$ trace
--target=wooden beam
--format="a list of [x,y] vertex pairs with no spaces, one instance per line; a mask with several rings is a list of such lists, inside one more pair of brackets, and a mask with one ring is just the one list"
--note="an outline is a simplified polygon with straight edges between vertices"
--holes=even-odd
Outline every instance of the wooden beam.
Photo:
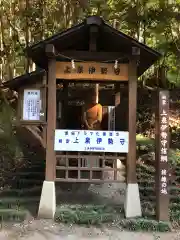
[[133,57],[132,59],[129,64],[129,115],[128,120],[129,124],[129,150],[127,158],[127,183],[137,183],[136,172],[136,118],[137,98],[137,61]]
[[92,52],[96,52],[97,50],[97,40],[99,33],[99,29],[97,25],[92,25],[91,27],[90,25],[90,30],[89,45],[89,51]]
[[47,111],[47,134],[46,139],[47,137],[46,152],[46,181],[55,181],[56,175],[56,155],[54,149],[54,135],[56,127],[56,60],[54,56],[55,55],[55,51],[54,47],[46,47],[48,59],[48,84]]
[[86,19],[86,24],[91,26],[92,25],[101,26],[103,23],[102,17],[101,19],[99,16],[91,16]]
[[120,83],[115,83],[115,105],[117,108],[120,103]]
[[56,53],[56,52],[55,48],[53,44],[47,44],[45,49],[46,55],[47,57],[51,58],[55,57]]
[[[99,32],[99,27],[96,25],[91,25],[90,27],[90,31],[89,46],[89,51],[92,52],[96,52],[97,50],[97,40]],[[95,86],[96,102],[97,104],[99,101],[99,84],[96,84]]]
[[98,52],[84,51],[80,51],[66,50],[68,51],[64,51],[57,53],[57,59],[67,60],[67,57],[71,59],[79,60],[90,61],[111,61],[113,62],[118,59],[123,58],[118,62],[123,62],[127,63],[128,61],[128,56],[127,56],[120,52]]
[[66,123],[68,119],[68,112],[67,114],[68,108],[68,84],[69,86],[68,82],[64,81],[63,84],[63,89],[62,96],[63,94],[62,109],[62,126],[61,124],[60,128],[66,128]]

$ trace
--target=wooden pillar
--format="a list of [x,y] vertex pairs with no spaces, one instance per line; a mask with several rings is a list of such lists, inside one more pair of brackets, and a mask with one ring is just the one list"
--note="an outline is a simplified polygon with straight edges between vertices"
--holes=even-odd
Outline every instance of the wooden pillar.
[[[92,25],[90,28],[90,34],[89,47],[89,51],[92,52],[96,52],[97,50],[97,39],[99,31],[99,29],[97,25]],[[99,99],[99,84],[96,84],[95,87],[96,99],[96,103],[98,103]]]
[[126,194],[125,209],[125,213],[127,218],[138,217],[142,215],[140,200],[139,189],[137,182],[136,171],[136,125],[137,93],[137,58],[136,56],[132,56],[129,63],[129,80],[128,78],[129,86],[129,103],[128,110],[129,114],[128,118],[129,138],[129,148],[127,156],[127,163],[126,167],[127,171],[127,181]]
[[137,68],[136,59],[135,61],[134,59],[130,61],[129,66],[129,77],[128,81],[129,85],[129,99],[128,110],[129,114],[128,121],[129,141],[129,151],[127,157],[127,184],[130,183],[137,183],[136,172],[136,121],[137,101]]
[[55,50],[53,45],[48,45],[46,49],[46,52],[49,59],[48,66],[48,87],[47,108],[47,134],[46,155],[46,181],[55,181],[56,173],[56,155],[54,149],[54,141],[56,125],[56,60],[54,56]]
[[48,59],[48,83],[47,106],[47,125],[46,148],[46,169],[45,180],[43,183],[42,191],[40,201],[39,207],[38,216],[42,218],[46,218],[53,219],[55,214],[56,208],[56,194],[55,190],[56,168],[56,154],[54,150],[54,141],[56,125],[56,67],[55,50],[53,45],[47,45],[46,48],[46,52]]
[[120,95],[120,83],[115,83],[115,84],[114,88],[115,87],[114,102],[114,115],[113,113],[114,117],[114,128],[113,130],[117,131],[119,130],[118,127],[119,124],[118,119],[120,100],[121,96]]
[[115,86],[115,108],[116,106],[117,108],[120,103],[120,97],[121,99],[120,92],[120,83],[116,83]]
[[[43,113],[44,115],[44,119],[48,118],[47,117],[46,115],[47,109],[46,105],[47,93],[47,74],[45,73],[43,77],[43,105],[42,107],[44,111]],[[46,148],[46,143],[47,129],[47,125],[43,125],[42,127],[43,127],[42,133],[43,143]]]
[[66,81],[64,81],[63,84],[63,91],[62,96],[63,94],[62,107],[62,126],[61,124],[60,128],[66,128],[66,124],[68,116],[68,109],[69,111],[68,104],[68,87],[69,83]]

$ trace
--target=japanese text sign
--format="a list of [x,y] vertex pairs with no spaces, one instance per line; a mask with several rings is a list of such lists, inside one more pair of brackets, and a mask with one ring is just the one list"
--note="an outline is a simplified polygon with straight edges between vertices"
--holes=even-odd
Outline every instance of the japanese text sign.
[[169,201],[168,190],[168,178],[169,172],[168,163],[169,141],[169,92],[167,91],[161,91],[159,92],[158,101],[158,109],[156,118],[157,122],[156,129],[156,139],[157,143],[156,150],[156,161],[157,165],[156,170],[157,180],[156,184],[157,188],[158,206],[158,212],[159,220],[168,220],[168,205]]
[[41,102],[40,90],[36,89],[26,89],[24,90],[23,103],[23,116],[22,120],[29,121],[40,121]]
[[105,80],[124,81],[128,81],[128,64],[119,64],[116,69],[113,63],[107,63],[87,62],[82,62],[84,63],[79,62],[75,62],[74,64],[74,68],[72,68],[72,66],[71,62],[58,62],[57,60],[56,65],[56,78],[58,79],[79,80],[101,80],[101,81]]
[[55,151],[79,151],[100,152],[114,152],[127,153],[128,151],[128,136],[129,136],[128,132],[110,131],[102,131],[80,130],[62,130],[57,129],[59,130],[55,130],[55,143],[54,147]]

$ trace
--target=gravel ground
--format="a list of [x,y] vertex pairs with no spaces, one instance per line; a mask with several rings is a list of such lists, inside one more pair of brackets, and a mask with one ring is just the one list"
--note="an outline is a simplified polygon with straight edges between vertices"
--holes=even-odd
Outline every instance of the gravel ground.
[[0,240],[84,240],[88,239],[101,240],[132,240],[130,239],[137,240],[159,240],[157,239],[164,240],[180,240],[180,232],[168,233],[137,233],[131,232],[121,231],[121,229],[110,229],[105,227],[99,228],[92,227],[88,228],[84,227],[80,227],[75,225],[70,226],[61,224],[56,224],[51,221],[39,220],[36,220],[22,224],[18,224],[4,228],[4,230],[0,232]]

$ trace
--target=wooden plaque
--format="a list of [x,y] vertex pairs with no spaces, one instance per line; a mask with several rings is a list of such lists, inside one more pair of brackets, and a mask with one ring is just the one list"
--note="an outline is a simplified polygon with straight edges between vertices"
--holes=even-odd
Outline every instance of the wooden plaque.
[[79,62],[75,62],[74,64],[74,68],[72,68],[72,66],[71,62],[58,62],[57,60],[56,65],[56,78],[58,79],[79,80],[86,80],[92,81],[90,80],[107,81],[128,81],[128,64],[118,64],[117,68],[114,68],[115,63],[107,63],[87,62],[82,62],[84,63]]

